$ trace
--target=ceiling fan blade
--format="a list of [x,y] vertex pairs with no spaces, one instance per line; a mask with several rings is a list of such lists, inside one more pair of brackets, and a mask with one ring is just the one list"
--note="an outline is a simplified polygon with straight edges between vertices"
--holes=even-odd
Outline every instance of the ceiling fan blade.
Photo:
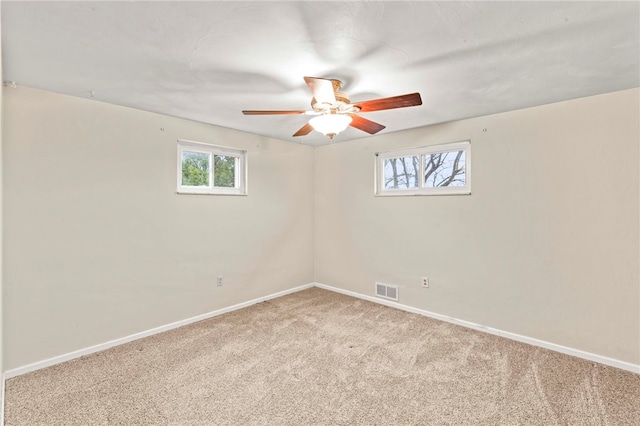
[[304,136],[308,134],[312,131],[314,130],[312,126],[308,123],[307,123],[293,135],[295,137],[300,136]]
[[304,79],[316,101],[321,104],[325,103],[331,105],[335,104],[336,100],[335,96],[334,87],[332,80],[322,78],[310,77],[304,77]]
[[371,134],[374,134],[384,129],[385,126],[354,114],[349,114],[352,118],[350,126]]
[[241,112],[245,115],[274,115],[295,114],[304,114],[308,111],[302,110],[244,110]]
[[378,99],[353,103],[356,107],[360,108],[360,112],[367,112],[406,107],[422,105],[422,101],[419,92],[410,94]]

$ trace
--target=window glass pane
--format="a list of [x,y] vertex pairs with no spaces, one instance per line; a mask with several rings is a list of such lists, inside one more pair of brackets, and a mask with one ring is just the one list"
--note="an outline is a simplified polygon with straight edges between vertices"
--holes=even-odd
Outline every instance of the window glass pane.
[[418,156],[409,156],[407,157],[401,157],[385,159],[384,164],[384,189],[417,188],[419,185],[420,161]]
[[206,153],[188,151],[182,150],[182,186],[199,186],[210,187],[210,154]]
[[430,187],[459,186],[464,186],[466,181],[465,170],[465,151],[452,151],[440,153],[424,154],[424,187]]
[[234,188],[236,183],[235,174],[237,157],[230,156],[214,155],[214,187],[227,187]]

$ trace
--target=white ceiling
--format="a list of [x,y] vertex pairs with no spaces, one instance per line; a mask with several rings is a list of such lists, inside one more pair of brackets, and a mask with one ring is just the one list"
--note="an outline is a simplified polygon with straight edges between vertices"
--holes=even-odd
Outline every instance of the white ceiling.
[[[422,96],[423,106],[361,114],[388,127],[379,134],[640,86],[640,2],[492,2],[391,2],[369,1],[331,2],[224,1],[192,2],[84,2],[15,2],[2,0],[3,79],[25,85],[93,99],[204,122],[313,146],[328,143],[329,139],[316,132],[296,139],[290,136],[310,119],[303,115],[267,116],[243,116],[242,109],[310,109],[311,96],[302,76],[340,78],[352,102],[417,92]],[[334,143],[369,136],[351,127],[334,139]]]

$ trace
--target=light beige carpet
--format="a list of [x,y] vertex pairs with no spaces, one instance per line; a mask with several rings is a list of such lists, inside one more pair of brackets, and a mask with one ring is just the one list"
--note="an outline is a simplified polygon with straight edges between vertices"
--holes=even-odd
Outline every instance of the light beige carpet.
[[22,376],[6,381],[6,425],[456,425],[640,425],[640,375],[616,369],[324,290],[313,288]]

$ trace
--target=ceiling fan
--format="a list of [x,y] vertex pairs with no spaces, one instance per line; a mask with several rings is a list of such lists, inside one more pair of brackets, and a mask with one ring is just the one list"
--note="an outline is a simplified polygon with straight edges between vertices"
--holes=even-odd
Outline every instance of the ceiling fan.
[[312,119],[295,133],[294,137],[307,135],[314,129],[326,135],[331,139],[349,126],[359,129],[370,134],[374,134],[384,129],[383,125],[361,117],[356,113],[361,113],[421,105],[422,101],[419,93],[415,93],[397,96],[358,102],[352,104],[346,94],[340,91],[342,84],[341,80],[312,77],[303,77],[312,94],[311,106],[313,110],[242,110],[244,115],[273,115],[292,114],[315,115]]

